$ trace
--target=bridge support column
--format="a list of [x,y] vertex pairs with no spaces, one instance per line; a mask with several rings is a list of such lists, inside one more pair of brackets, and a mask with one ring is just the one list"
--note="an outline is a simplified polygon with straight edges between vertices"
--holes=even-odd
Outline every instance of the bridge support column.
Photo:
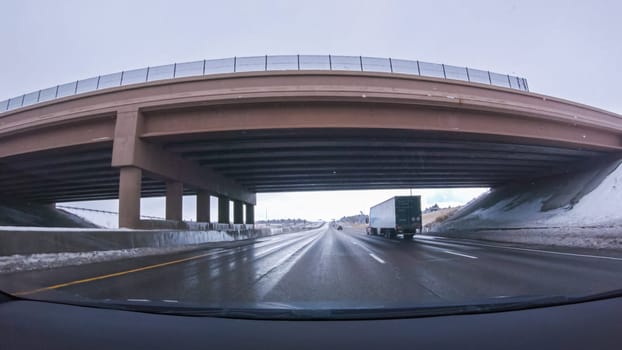
[[119,228],[139,228],[140,222],[140,206],[142,173],[141,169],[134,167],[120,167],[119,188]]
[[196,205],[197,213],[196,211],[197,222],[210,222],[210,194],[204,191],[198,191],[196,198]]
[[255,221],[254,214],[254,205],[250,204],[245,204],[246,208],[246,222],[244,222],[248,225],[254,225]]
[[221,196],[219,196],[218,199],[218,223],[223,223],[227,224],[230,223],[230,218],[229,220],[230,215],[229,206],[229,198]]
[[237,201],[234,201],[234,214],[233,212],[234,218],[234,224],[242,224],[244,223],[243,210],[243,203],[239,201],[235,200]]
[[174,181],[166,181],[166,220],[182,221],[183,195],[183,183]]

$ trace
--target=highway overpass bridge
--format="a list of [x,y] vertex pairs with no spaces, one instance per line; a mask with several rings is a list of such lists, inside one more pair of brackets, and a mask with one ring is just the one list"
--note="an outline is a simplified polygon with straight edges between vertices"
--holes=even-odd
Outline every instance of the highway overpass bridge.
[[197,221],[210,221],[210,196],[218,196],[218,222],[229,222],[229,202],[233,201],[234,223],[253,223],[257,192],[308,191],[316,190],[496,186],[505,183],[569,172],[605,157],[619,157],[622,150],[622,116],[580,104],[529,92],[523,78],[470,69],[405,60],[338,56],[267,56],[201,61],[127,71],[56,86],[0,102],[0,192],[3,199],[46,203],[119,198],[120,227],[140,227],[140,197],[166,196],[166,219],[181,220],[183,194],[197,194]]

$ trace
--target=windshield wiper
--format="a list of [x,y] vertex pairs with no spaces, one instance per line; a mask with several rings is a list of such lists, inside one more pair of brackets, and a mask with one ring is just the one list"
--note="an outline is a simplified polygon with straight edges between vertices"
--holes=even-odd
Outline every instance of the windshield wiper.
[[0,290],[0,303],[16,300],[17,298],[11,295]]

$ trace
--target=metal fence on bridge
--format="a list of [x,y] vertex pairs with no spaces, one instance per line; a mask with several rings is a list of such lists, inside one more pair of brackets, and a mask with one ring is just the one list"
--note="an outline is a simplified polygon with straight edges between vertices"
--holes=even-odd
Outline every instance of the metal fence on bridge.
[[354,71],[396,73],[455,80],[492,85],[525,91],[529,91],[526,79],[510,75],[463,67],[402,59],[355,56],[321,55],[266,55],[264,56],[240,57],[194,61],[129,70],[71,82],[24,94],[0,102],[0,113],[35,104],[65,97],[104,89],[161,80],[198,76],[242,72],[300,70]]

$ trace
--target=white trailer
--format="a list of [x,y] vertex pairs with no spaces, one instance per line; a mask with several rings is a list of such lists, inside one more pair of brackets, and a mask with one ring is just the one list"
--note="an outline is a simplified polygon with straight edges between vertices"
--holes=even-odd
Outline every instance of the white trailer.
[[417,233],[421,233],[422,229],[421,196],[397,196],[389,199],[370,208],[370,213],[367,234],[374,235],[380,235],[391,238],[399,234],[403,234],[405,239],[411,239]]

